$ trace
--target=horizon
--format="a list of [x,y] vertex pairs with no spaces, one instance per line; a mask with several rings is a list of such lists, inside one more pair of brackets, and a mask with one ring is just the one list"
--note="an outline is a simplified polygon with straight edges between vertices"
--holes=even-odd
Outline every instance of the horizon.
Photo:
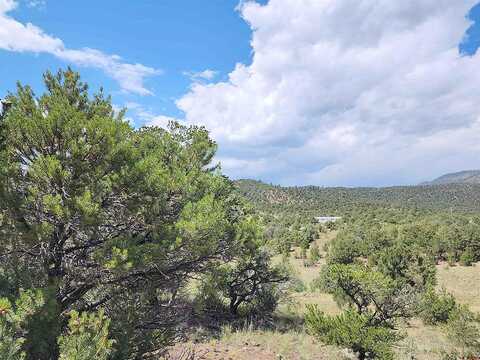
[[208,2],[176,1],[126,3],[116,7],[114,1],[69,3],[47,0],[0,0],[0,99],[15,88],[15,81],[31,85],[38,95],[42,90],[42,72],[72,66],[94,90],[103,86],[117,108],[128,107],[127,118],[136,127],[147,125],[164,126],[171,118],[187,125],[204,125],[219,145],[217,158],[224,173],[233,179],[254,178],[283,186],[363,187],[413,186],[446,174],[479,168],[480,138],[479,84],[480,4],[478,0],[407,1],[403,2],[330,0],[293,2],[285,0],[256,1],[216,0]]
[[[363,188],[368,188],[381,189],[385,188],[408,187],[426,186],[430,186],[447,185],[445,184],[429,184],[429,183],[447,176],[455,175],[467,172],[480,172],[480,169],[469,169],[465,170],[461,170],[450,173],[442,174],[431,179],[428,179],[422,182],[414,184],[390,184],[378,186],[371,185],[359,186],[351,185],[353,186],[343,185],[345,186],[335,185],[327,185],[329,186],[322,185],[310,184],[290,185],[286,185],[278,184],[260,179],[261,178],[242,178],[234,179],[234,181],[253,181],[272,186],[277,187],[287,188],[296,187],[309,187],[332,188],[344,188],[348,189]],[[448,185],[464,185],[464,182],[449,182]]]

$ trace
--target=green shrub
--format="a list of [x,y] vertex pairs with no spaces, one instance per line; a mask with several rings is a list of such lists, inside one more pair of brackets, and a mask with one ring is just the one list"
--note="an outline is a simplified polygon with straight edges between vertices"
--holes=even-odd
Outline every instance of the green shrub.
[[347,347],[357,354],[359,359],[379,359],[390,360],[394,358],[392,346],[403,337],[389,327],[372,325],[370,314],[360,314],[351,308],[344,311],[341,315],[333,316],[326,315],[315,306],[309,305],[305,317],[305,323],[308,332],[327,344],[332,345]]
[[462,357],[465,358],[472,356],[478,357],[480,354],[480,326],[478,318],[465,306],[458,306],[451,314],[446,325],[446,330],[447,338],[460,348],[462,353]]
[[306,287],[303,281],[297,277],[291,277],[289,281],[289,289],[294,292],[302,292],[306,291]]
[[465,266],[471,266],[475,261],[475,257],[473,251],[470,249],[466,249],[461,255],[459,261],[460,261],[460,265]]
[[456,308],[456,302],[454,296],[448,293],[443,289],[441,293],[437,293],[433,288],[431,288],[425,292],[425,293],[420,304],[420,316],[425,324],[434,325],[441,323],[446,323],[448,320],[452,311]]

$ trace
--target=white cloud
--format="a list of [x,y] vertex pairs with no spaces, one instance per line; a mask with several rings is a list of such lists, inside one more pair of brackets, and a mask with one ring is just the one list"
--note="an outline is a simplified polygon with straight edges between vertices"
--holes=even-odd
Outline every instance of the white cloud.
[[35,8],[44,9],[46,6],[46,0],[28,0],[27,2],[27,6],[30,8]]
[[242,2],[239,12],[252,29],[253,59],[251,65],[237,64],[227,81],[205,84],[194,82],[190,91],[177,101],[177,106],[184,111],[186,122],[205,125],[220,144],[220,157],[229,159],[230,164],[240,164],[244,172],[232,165],[226,172],[234,176],[260,178],[288,184],[310,183],[335,185],[415,183],[445,171],[478,167],[480,135],[478,121],[480,117],[480,55],[465,58],[459,55],[458,46],[471,22],[465,16],[477,0],[403,0],[271,0],[263,6],[253,2]]
[[198,82],[204,80],[212,80],[217,76],[218,72],[210,69],[206,69],[206,70],[198,72],[186,71],[182,72],[184,73],[182,74],[188,77],[194,82]]
[[80,49],[70,49],[65,46],[62,40],[47,34],[40,28],[30,23],[24,24],[16,20],[7,14],[17,7],[17,2],[13,0],[0,0],[0,48],[8,51],[17,52],[49,53],[62,60],[81,66],[93,67],[101,70],[118,82],[121,88],[125,91],[142,95],[149,95],[153,93],[145,87],[144,81],[147,77],[160,74],[159,70],[139,64],[135,64],[125,63],[119,56],[106,54],[98,50],[86,48]]
[[142,126],[156,126],[166,128],[170,121],[179,121],[179,119],[172,117],[154,113],[150,109],[146,108],[140,104],[133,102],[129,102],[124,105],[131,112],[131,116],[129,118],[131,124],[136,123],[133,119],[137,120],[137,125]]

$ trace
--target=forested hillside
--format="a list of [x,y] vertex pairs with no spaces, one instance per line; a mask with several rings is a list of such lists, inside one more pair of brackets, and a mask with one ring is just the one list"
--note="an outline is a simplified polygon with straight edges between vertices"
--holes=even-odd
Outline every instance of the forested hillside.
[[236,184],[239,192],[261,209],[269,209],[273,211],[293,210],[314,215],[341,215],[366,206],[370,208],[395,207],[409,208],[425,210],[440,210],[470,212],[480,211],[480,184],[447,184],[431,186],[403,186],[379,188],[352,188],[334,187],[330,188],[314,186],[290,187],[275,186],[252,180],[237,180]]
[[423,183],[422,185],[431,185],[450,184],[459,183],[476,184],[480,184],[480,170],[465,170],[467,171],[462,171],[454,173],[445,174],[437,178],[432,181]]

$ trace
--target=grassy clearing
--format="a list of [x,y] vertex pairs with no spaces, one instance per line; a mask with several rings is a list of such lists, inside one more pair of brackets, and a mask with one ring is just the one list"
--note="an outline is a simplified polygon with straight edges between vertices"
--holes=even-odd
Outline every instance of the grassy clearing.
[[458,301],[463,304],[467,304],[474,312],[480,312],[480,263],[478,263],[473,266],[468,267],[458,266],[454,266],[452,267],[447,264],[442,264],[437,267],[438,282],[440,287],[444,287],[455,296]]
[[[323,245],[335,237],[335,231],[323,235],[317,241],[322,257],[320,261],[313,266],[305,267],[303,259],[295,258],[295,250],[289,260],[290,265],[295,275],[304,285],[304,291],[294,293],[284,302],[279,307],[277,313],[277,330],[268,331],[264,330],[255,330],[247,327],[241,331],[232,332],[230,328],[225,328],[219,340],[212,341],[201,345],[209,355],[204,359],[230,359],[234,360],[253,359],[275,360],[284,359],[300,360],[321,359],[346,359],[351,358],[346,351],[321,344],[305,333],[302,326],[288,326],[288,322],[301,324],[306,304],[317,304],[321,310],[329,314],[334,314],[340,311],[331,295],[311,290],[310,284],[318,276],[321,266],[325,264],[325,254]],[[426,326],[418,319],[414,319],[402,325],[402,329],[408,337],[399,344],[397,351],[398,359],[436,360],[441,358],[442,351],[448,351],[452,350],[440,327]],[[459,303],[466,304],[474,311],[480,312],[480,263],[473,267],[451,266],[444,264],[437,266],[438,286],[454,294]],[[283,261],[279,256],[275,261]]]

